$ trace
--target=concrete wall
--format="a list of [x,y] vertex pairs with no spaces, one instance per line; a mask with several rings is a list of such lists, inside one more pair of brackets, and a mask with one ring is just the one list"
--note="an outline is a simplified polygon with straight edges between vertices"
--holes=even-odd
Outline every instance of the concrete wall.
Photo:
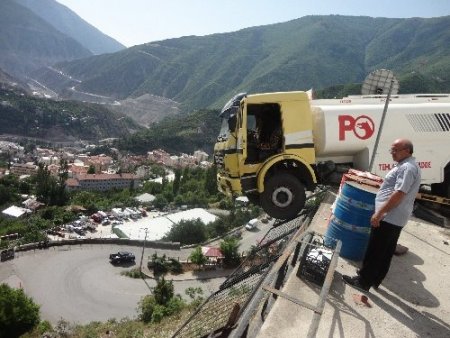
[[[71,239],[65,240],[53,241],[34,243],[30,243],[22,245],[15,247],[15,251],[25,251],[30,250],[41,249],[47,247],[57,246],[72,245],[95,244],[108,244],[125,245],[142,247],[144,245],[144,241],[140,240],[135,240],[115,238],[92,238],[88,239]],[[149,241],[145,241],[145,247],[148,248],[160,249],[175,250],[180,250],[180,242],[167,242]]]

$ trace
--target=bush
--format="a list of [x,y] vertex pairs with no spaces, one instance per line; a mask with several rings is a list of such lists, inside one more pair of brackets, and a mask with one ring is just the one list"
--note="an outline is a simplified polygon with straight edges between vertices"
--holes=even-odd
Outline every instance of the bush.
[[147,266],[153,269],[154,275],[158,275],[167,273],[169,269],[168,264],[166,261],[166,255],[164,255],[160,257],[158,257],[156,253],[152,256],[152,258],[151,262],[148,262]]
[[232,238],[226,238],[221,242],[220,243],[220,249],[224,256],[224,266],[230,267],[234,267],[240,264],[240,256],[238,251],[239,243],[236,239]]
[[181,263],[177,260],[173,258],[171,258],[169,263],[170,265],[169,269],[170,269],[171,272],[176,274],[178,273],[182,273],[183,271],[183,267]]
[[138,278],[142,278],[146,276],[141,272],[139,268],[134,268],[134,269],[123,271],[122,270],[121,275],[124,275],[133,278],[137,279]]
[[40,321],[39,306],[34,303],[32,299],[26,296],[22,289],[14,289],[5,284],[0,284],[0,338],[7,338],[18,337],[34,328]]
[[37,330],[41,335],[45,333],[45,332],[49,332],[53,331],[53,330],[52,326],[50,322],[45,320],[40,322],[37,327]]
[[[170,299],[158,302],[154,295],[150,295],[143,297],[139,303],[138,309],[140,310],[139,317],[140,320],[146,323],[155,323],[159,322],[164,318],[180,312],[186,305],[186,304],[179,295],[175,296],[174,297],[172,292],[170,295]],[[163,284],[168,284],[168,283],[163,281]]]
[[191,261],[193,263],[199,266],[199,267],[203,265],[207,262],[207,257],[204,255],[200,246],[197,246],[191,253],[189,257],[189,258]]
[[150,295],[143,297],[139,303],[138,307],[140,311],[139,315],[139,319],[144,322],[147,323],[151,322],[152,320],[153,315],[155,307],[157,303],[154,296],[153,295]]
[[182,298],[178,295],[175,296],[169,300],[165,307],[165,316],[170,316],[174,314],[178,313],[184,308],[186,304]]

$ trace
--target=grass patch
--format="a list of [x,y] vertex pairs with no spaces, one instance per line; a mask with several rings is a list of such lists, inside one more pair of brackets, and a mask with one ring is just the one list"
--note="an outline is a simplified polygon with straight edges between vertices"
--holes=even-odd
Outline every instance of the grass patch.
[[121,274],[121,275],[126,276],[132,278],[146,278],[146,276],[145,274],[141,272],[139,268],[132,268],[134,269],[122,271]]

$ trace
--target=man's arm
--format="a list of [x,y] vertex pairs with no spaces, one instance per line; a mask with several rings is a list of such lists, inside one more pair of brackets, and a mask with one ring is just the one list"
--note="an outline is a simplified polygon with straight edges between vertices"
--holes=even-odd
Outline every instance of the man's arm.
[[371,220],[371,225],[374,227],[378,227],[380,224],[380,222],[385,215],[387,213],[391,210],[398,206],[406,194],[403,192],[399,190],[398,190],[391,194],[391,195],[388,200],[384,203],[380,209],[372,215]]

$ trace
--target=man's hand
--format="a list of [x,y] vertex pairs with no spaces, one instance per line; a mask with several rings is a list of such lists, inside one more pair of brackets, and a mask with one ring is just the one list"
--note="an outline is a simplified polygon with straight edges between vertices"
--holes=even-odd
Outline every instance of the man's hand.
[[377,212],[372,215],[370,223],[371,223],[372,227],[376,228],[380,226],[380,221],[381,221],[383,217],[378,213]]
[[372,227],[379,227],[381,221],[389,211],[398,206],[405,195],[405,193],[399,190],[396,191],[390,195],[389,199],[382,205],[380,209],[373,214],[371,218],[371,223]]

